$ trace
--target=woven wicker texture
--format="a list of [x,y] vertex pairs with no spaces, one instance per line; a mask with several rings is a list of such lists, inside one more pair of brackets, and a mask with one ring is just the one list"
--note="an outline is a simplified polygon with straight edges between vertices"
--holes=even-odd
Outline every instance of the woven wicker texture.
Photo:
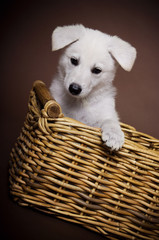
[[[9,171],[10,175],[10,192],[16,202],[23,206],[29,206],[54,215],[60,218],[80,224],[87,228],[102,234],[109,239],[159,239],[159,140],[137,131],[129,125],[121,124],[123,130],[125,134],[125,143],[122,149],[117,152],[111,152],[103,144],[101,140],[101,133],[100,129],[87,126],[81,123],[63,116],[59,105],[55,106],[55,101],[51,99],[48,91],[43,83],[38,80],[31,91],[28,106],[28,112],[20,135],[11,153],[10,167]],[[54,117],[54,110],[56,113]]]

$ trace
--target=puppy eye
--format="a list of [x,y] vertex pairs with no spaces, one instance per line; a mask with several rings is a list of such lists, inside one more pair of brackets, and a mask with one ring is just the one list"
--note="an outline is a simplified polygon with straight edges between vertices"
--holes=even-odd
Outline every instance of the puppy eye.
[[101,73],[102,70],[99,68],[96,67],[92,69],[92,73],[94,74],[98,74]]
[[75,66],[77,66],[79,64],[79,60],[75,58],[72,58],[70,59],[72,64]]

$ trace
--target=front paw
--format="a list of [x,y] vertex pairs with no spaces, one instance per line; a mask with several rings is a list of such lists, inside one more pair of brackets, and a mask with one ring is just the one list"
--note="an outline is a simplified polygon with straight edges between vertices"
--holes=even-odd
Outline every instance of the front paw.
[[120,149],[123,146],[124,142],[124,134],[121,129],[120,126],[108,126],[103,129],[102,130],[102,139],[109,148],[111,148],[111,150],[116,150],[116,151]]

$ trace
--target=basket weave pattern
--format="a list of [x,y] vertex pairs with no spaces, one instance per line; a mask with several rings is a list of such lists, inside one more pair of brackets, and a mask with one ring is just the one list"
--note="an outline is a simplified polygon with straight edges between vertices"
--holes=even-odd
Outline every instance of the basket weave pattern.
[[[45,101],[45,105],[43,106],[34,87],[31,91],[28,106],[28,112],[20,135],[11,153],[10,167],[9,171],[10,175],[10,192],[16,202],[23,206],[30,206],[45,212],[55,215],[60,218],[77,223],[104,235],[109,239],[159,239],[159,140],[137,131],[132,127],[124,124],[120,124],[125,134],[125,143],[122,149],[117,152],[111,152],[103,144],[101,140],[101,129],[90,127],[74,120],[63,116],[60,109],[58,113],[58,118],[53,116],[55,111],[50,113],[48,109],[55,110],[54,104],[54,100]],[[36,88],[41,85],[42,87],[43,82],[37,82]]]

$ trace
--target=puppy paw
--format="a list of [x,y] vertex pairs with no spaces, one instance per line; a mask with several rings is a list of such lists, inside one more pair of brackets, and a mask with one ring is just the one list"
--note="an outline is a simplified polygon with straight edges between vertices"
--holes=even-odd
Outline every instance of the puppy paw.
[[111,150],[115,150],[116,151],[120,149],[124,143],[124,134],[121,129],[120,126],[105,126],[103,130],[102,128],[102,139],[109,148],[111,148]]

